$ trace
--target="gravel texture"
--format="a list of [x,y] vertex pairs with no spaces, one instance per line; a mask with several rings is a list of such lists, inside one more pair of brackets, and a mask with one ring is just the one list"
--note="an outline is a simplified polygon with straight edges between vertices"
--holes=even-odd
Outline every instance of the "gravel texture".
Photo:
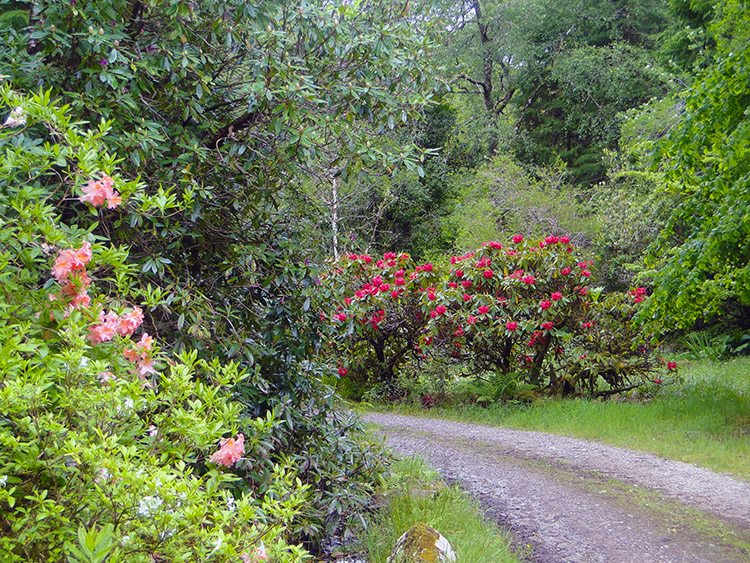
[[664,459],[654,455],[563,436],[440,420],[372,413],[363,417],[365,421],[377,424],[386,436],[386,443],[397,453],[403,455],[420,454],[449,481],[456,482],[483,502],[489,516],[512,530],[519,545],[527,551],[527,560],[541,563],[576,562],[636,563],[641,562],[750,562],[750,484],[688,464]]

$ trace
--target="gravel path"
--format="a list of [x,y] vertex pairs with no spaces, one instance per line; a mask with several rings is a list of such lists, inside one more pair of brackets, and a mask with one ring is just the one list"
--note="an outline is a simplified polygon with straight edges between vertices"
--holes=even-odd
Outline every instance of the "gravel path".
[[664,459],[653,455],[562,436],[439,420],[371,413],[363,417],[365,421],[377,424],[386,435],[386,443],[401,455],[420,454],[448,480],[457,482],[483,502],[490,516],[513,531],[520,545],[531,545],[530,561],[542,563],[571,562],[581,563],[698,562],[750,562],[750,484],[688,464]]

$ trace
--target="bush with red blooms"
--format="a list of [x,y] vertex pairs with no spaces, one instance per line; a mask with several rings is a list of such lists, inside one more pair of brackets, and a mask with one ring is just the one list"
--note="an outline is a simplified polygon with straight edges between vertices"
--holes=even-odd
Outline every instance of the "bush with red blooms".
[[650,357],[651,349],[631,322],[634,310],[647,296],[644,288],[633,289],[628,296],[615,293],[600,300],[600,290],[590,289],[592,261],[565,236],[527,242],[519,234],[507,243],[489,242],[462,257],[453,256],[443,264],[414,265],[408,255],[387,253],[378,261],[367,255],[347,255],[334,263],[315,292],[330,356],[339,366],[339,373],[360,382],[393,384],[400,366],[410,358],[424,359],[428,354],[445,356],[465,368],[465,373],[510,373],[553,394],[569,394],[583,389],[595,394],[603,381],[613,390],[643,383],[658,366]]

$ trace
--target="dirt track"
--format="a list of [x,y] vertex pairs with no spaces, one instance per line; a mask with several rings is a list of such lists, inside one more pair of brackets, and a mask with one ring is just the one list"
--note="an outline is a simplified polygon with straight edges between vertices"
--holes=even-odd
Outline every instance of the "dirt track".
[[381,427],[390,448],[402,455],[420,454],[448,480],[456,482],[483,502],[490,517],[512,530],[520,546],[531,545],[530,561],[542,563],[737,562],[750,562],[750,484],[684,463],[664,459],[653,455],[562,436],[439,420],[371,413],[362,418]]

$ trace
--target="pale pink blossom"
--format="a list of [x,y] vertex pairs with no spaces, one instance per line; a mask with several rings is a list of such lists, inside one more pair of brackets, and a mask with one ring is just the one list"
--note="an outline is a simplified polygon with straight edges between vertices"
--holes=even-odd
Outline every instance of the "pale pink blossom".
[[237,435],[237,439],[231,438],[220,440],[220,449],[211,456],[210,461],[219,464],[230,467],[241,458],[245,451],[244,440],[244,435],[240,433]]
[[115,379],[115,378],[114,374],[110,371],[101,371],[97,376],[100,382],[104,384],[108,384]]
[[71,304],[74,309],[85,308],[90,307],[91,300],[85,289],[80,292],[74,295],[71,301]]
[[94,344],[99,344],[99,343],[111,340],[115,336],[117,327],[119,323],[119,318],[115,312],[111,311],[105,315],[100,315],[100,323],[89,327],[89,332],[87,339]]
[[142,358],[138,360],[136,369],[135,370],[136,374],[140,377],[144,377],[149,374],[152,374],[156,373],[154,368],[155,362],[150,358]]
[[56,259],[55,264],[52,269],[52,274],[59,283],[67,282],[69,274],[75,270],[82,270],[92,258],[91,244],[85,241],[79,249],[68,249],[60,251]]
[[114,208],[121,204],[122,200],[119,194],[113,189],[114,181],[110,176],[103,175],[102,179],[98,181],[92,179],[88,182],[87,186],[82,189],[84,195],[79,197],[80,202],[89,203],[95,207],[102,206],[106,201],[109,209]]
[[243,552],[241,555],[242,563],[255,563],[263,561],[267,561],[269,557],[266,552],[265,546],[261,541],[261,545],[253,550],[250,554]]
[[134,307],[132,311],[123,315],[120,319],[117,328],[117,333],[121,336],[130,336],[141,324],[144,318],[142,310],[138,307]]

